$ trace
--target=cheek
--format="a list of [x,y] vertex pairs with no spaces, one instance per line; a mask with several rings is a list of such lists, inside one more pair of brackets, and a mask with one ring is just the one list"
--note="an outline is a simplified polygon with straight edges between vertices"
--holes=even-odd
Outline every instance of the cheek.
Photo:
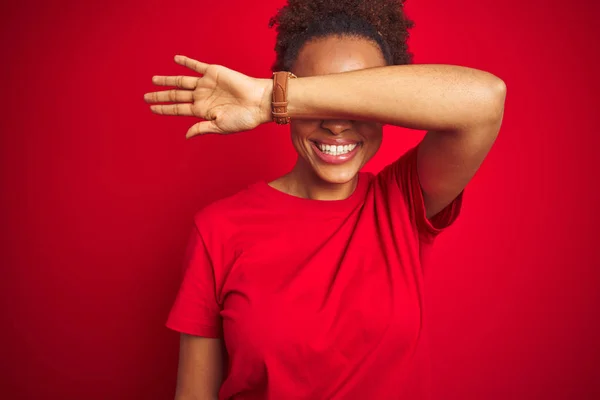
[[319,121],[315,120],[292,120],[290,124],[290,128],[293,135],[301,136],[305,137],[316,130],[319,126]]
[[369,148],[373,148],[375,152],[379,148],[382,142],[383,134],[383,126],[380,124],[361,124],[360,129],[361,134]]
[[301,121],[292,121],[290,125],[290,131],[292,142],[298,151],[299,150],[305,147],[307,138],[318,128],[318,122],[315,122],[307,120],[303,120]]

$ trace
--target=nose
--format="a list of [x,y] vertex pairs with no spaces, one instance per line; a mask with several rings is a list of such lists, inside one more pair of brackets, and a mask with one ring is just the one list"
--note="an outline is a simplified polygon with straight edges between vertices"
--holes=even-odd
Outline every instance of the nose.
[[348,120],[344,120],[338,119],[334,120],[330,119],[331,120],[322,120],[321,127],[329,131],[334,135],[338,135],[351,128],[352,126],[352,121]]

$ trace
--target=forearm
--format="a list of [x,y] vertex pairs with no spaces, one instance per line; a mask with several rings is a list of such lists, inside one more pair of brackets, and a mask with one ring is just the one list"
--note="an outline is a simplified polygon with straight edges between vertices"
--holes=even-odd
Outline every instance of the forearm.
[[458,131],[482,124],[492,123],[501,117],[504,102],[505,90],[504,82],[490,73],[464,67],[447,65],[404,65],[368,69],[335,74],[294,79],[290,79],[288,94],[288,112],[291,118],[375,120],[380,122],[419,130]]
[[192,395],[181,395],[177,394],[174,400],[217,400],[219,396],[206,396],[202,395],[198,396]]

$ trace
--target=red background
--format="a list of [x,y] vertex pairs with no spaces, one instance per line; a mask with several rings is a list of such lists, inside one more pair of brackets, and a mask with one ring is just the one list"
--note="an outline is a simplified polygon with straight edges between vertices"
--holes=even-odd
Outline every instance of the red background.
[[[7,399],[171,399],[175,384],[178,336],[163,326],[179,282],[182,257],[194,213],[203,206],[260,179],[271,179],[291,169],[295,154],[285,129],[267,125],[248,133],[183,140],[192,119],[152,116],[141,96],[152,89],[151,75],[184,73],[171,59],[180,53],[212,63],[220,63],[253,76],[267,77],[273,57],[274,32],[267,28],[268,19],[283,1],[241,1],[139,0],[86,2],[70,0],[50,2],[26,0],[0,5],[2,58],[0,161],[2,183],[0,211],[2,229],[0,283],[2,307],[0,397]],[[440,237],[428,276],[427,318],[432,344],[435,398],[442,399],[600,399],[600,327],[598,323],[600,256],[598,249],[598,131],[595,125],[598,92],[598,2],[442,0],[408,1],[407,10],[417,23],[410,43],[419,63],[454,63],[487,70],[506,80],[508,93],[504,126],[495,147],[466,192],[463,214],[454,227]],[[385,135],[384,146],[367,168],[375,172],[421,138],[421,133],[390,128]]]

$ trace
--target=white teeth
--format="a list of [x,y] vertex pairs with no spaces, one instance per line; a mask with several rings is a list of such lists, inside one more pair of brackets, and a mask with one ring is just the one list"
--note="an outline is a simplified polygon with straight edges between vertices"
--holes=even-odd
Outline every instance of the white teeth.
[[350,152],[356,148],[357,144],[343,145],[337,145],[339,146],[325,144],[317,143],[317,146],[323,153],[336,156],[345,154]]

